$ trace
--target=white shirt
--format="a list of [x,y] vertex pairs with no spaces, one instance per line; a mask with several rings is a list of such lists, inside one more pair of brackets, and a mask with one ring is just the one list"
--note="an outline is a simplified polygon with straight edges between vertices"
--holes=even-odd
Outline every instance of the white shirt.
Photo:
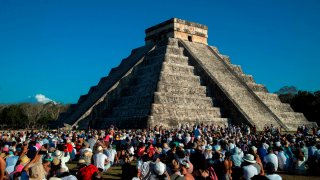
[[61,162],[61,168],[65,168],[68,172],[69,170],[66,164],[70,159],[70,155],[69,154],[66,156],[64,155],[60,158]]
[[264,157],[264,161],[266,165],[269,161],[270,162],[273,163],[275,167],[275,171],[279,170],[278,169],[278,158],[274,153],[270,153]]
[[93,158],[94,160],[94,165],[98,168],[100,168],[104,170],[105,168],[105,161],[109,159],[108,158],[105,154],[101,153],[97,153],[99,154],[95,154]]
[[104,154],[107,155],[108,159],[113,162],[115,158],[116,153],[117,154],[116,150],[112,149],[107,149]]
[[265,176],[271,180],[282,180],[282,177],[280,175],[276,174],[269,174],[271,175],[267,175]]
[[280,151],[277,155],[279,168],[282,170],[285,170],[287,165],[287,157],[285,156],[283,151]]
[[253,177],[253,176],[258,175],[258,171],[257,168],[252,165],[247,165],[249,166],[244,166],[243,169],[243,175],[244,179],[249,180]]

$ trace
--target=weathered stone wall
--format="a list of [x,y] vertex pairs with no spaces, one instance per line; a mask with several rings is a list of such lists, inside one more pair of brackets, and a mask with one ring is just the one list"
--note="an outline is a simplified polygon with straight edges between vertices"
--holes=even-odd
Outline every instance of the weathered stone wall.
[[134,49],[131,54],[128,58],[122,60],[122,61],[118,67],[112,69],[107,77],[102,77],[98,85],[91,88],[90,89],[87,95],[84,95],[79,98],[78,103],[70,106],[69,110],[65,113],[60,114],[58,120],[58,126],[62,126],[64,122],[71,125],[76,125],[78,121],[85,118],[90,114],[93,107],[101,101],[102,101],[106,92],[122,77],[126,74],[128,70],[142,58],[153,46],[142,46],[144,47]]
[[169,38],[176,38],[184,40],[189,40],[193,42],[204,43],[202,44],[207,44],[208,32],[208,27],[200,24],[191,22],[176,18],[173,18],[169,20],[154,26],[150,28],[146,29],[146,39],[145,37],[146,44],[152,44],[164,39]]

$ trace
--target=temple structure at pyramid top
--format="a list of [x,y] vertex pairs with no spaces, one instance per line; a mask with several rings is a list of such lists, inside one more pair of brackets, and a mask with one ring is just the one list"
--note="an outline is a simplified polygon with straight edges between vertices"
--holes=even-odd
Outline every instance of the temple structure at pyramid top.
[[158,41],[170,38],[175,38],[188,41],[200,43],[205,44],[207,44],[208,32],[208,27],[204,25],[187,21],[181,19],[175,18],[173,18],[168,20],[157,25],[151,27],[145,30],[146,34],[146,36],[145,40],[146,44],[150,44],[158,42]]
[[119,128],[128,128],[132,129],[143,128],[149,128],[154,126],[173,127],[203,123],[224,126],[228,124],[246,124],[250,126],[256,126],[258,130],[262,130],[266,126],[275,126],[281,128],[285,131],[294,131],[300,125],[304,124],[310,127],[317,126],[312,122],[308,122],[303,114],[294,112],[289,104],[282,103],[277,95],[270,93],[264,85],[256,83],[251,75],[245,74],[239,65],[232,64],[228,56],[222,55],[216,47],[207,45],[208,27],[203,25],[173,18],[162,23],[146,29],[145,45],[132,50],[131,54],[126,58],[122,60],[118,67],[113,68],[108,76],[102,77],[98,84],[90,88],[87,94],[81,96],[76,104],[71,105],[67,112],[60,114],[56,126],[62,126],[85,129],[90,128],[103,129],[113,125]]

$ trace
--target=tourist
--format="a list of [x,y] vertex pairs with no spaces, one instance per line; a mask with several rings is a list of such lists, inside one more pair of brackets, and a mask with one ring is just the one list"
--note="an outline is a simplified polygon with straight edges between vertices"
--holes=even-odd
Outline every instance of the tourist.
[[11,151],[9,151],[9,153],[7,157],[6,158],[6,172],[9,174],[13,172],[14,170],[14,168],[19,158],[20,157],[16,155],[18,154]]
[[180,163],[176,160],[175,159],[171,162],[171,166],[172,176],[171,174],[170,179],[175,180],[184,180],[184,178],[181,174],[180,169],[181,171]]
[[56,150],[53,156],[54,157],[55,157],[61,161],[61,168],[64,168],[68,171],[69,170],[67,164],[66,166],[67,161],[68,163],[70,159],[70,156],[68,152],[65,153],[65,152],[58,150]]
[[231,156],[230,152],[226,152],[225,154],[224,163],[223,161],[224,169],[223,167],[224,174],[222,179],[225,180],[232,180],[232,170],[233,164],[231,160],[231,159],[230,155]]
[[5,178],[5,174],[6,166],[5,159],[4,161],[3,157],[0,156],[0,180],[4,180]]
[[113,165],[115,162],[118,163],[118,159],[117,155],[116,157],[117,153],[115,149],[114,150],[112,144],[110,143],[107,148],[107,149],[104,150],[104,153],[108,158],[110,165],[110,166],[114,166]]
[[254,160],[254,156],[251,154],[246,154],[243,158],[244,161],[242,165],[243,174],[243,178],[247,180],[250,180],[253,176],[258,175],[258,171],[256,167],[253,164],[257,162]]
[[284,152],[282,147],[277,147],[277,151],[278,151],[277,155],[278,161],[278,168],[281,170],[288,170],[289,160],[285,153]]
[[257,169],[258,170],[258,174],[260,175],[264,175],[263,163],[262,162],[259,155],[257,153],[257,148],[254,146],[253,146],[249,149],[249,153],[253,155],[256,162],[254,165]]
[[99,170],[101,172],[105,172],[110,168],[110,164],[108,158],[104,153],[103,155],[103,148],[102,146],[98,146],[97,149],[97,153],[93,155],[94,164]]
[[268,149],[268,153],[264,158],[264,163],[267,164],[269,162],[273,163],[275,167],[275,171],[279,170],[278,169],[278,157],[274,154],[273,149],[274,148],[270,147]]
[[266,177],[270,179],[271,180],[282,180],[282,177],[279,175],[274,173],[276,172],[275,167],[275,166],[272,162],[268,162],[266,165]]
[[298,173],[299,174],[306,174],[307,169],[306,166],[306,162],[305,158],[301,149],[299,149],[296,151],[296,155],[294,159],[293,160],[294,168],[294,172]]

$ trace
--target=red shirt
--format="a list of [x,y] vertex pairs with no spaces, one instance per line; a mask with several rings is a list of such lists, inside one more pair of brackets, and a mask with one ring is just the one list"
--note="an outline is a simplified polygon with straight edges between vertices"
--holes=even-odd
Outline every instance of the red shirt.
[[66,152],[67,152],[71,153],[73,150],[73,146],[69,143],[68,142],[65,146],[67,147],[65,151]]

